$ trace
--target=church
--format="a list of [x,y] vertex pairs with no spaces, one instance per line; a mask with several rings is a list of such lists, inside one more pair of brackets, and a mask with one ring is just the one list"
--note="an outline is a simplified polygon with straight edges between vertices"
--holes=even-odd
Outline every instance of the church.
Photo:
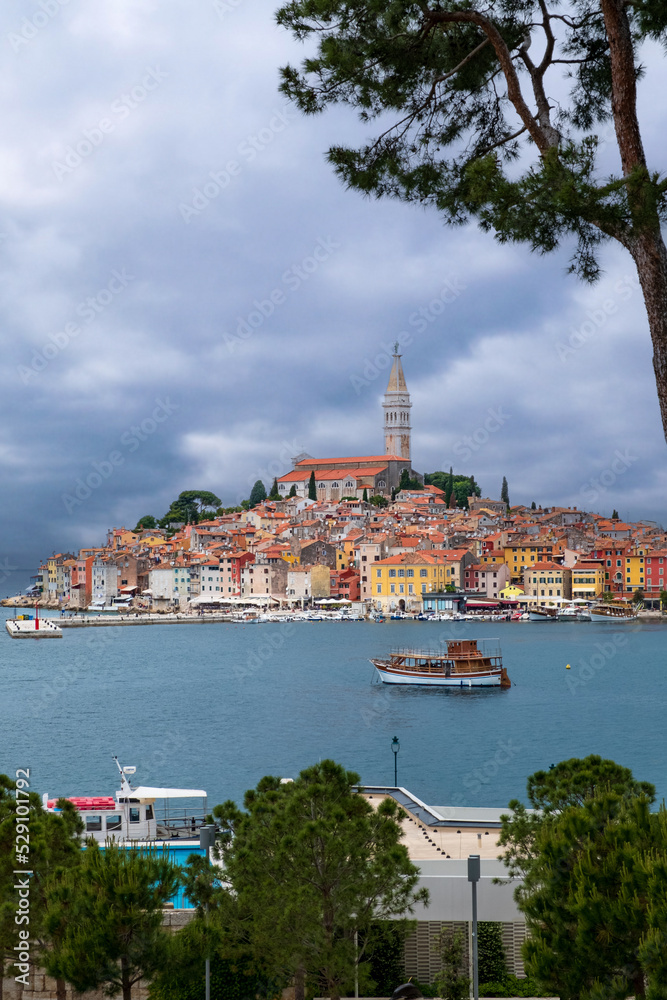
[[314,471],[318,500],[336,501],[346,497],[362,497],[365,488],[369,498],[374,495],[391,496],[391,491],[398,487],[403,469],[413,478],[420,478],[411,469],[410,411],[412,406],[406,384],[397,343],[395,347],[389,380],[383,403],[384,419],[384,454],[356,457],[315,459],[308,455],[301,455],[294,458],[294,470],[276,480],[281,497],[286,497],[294,486],[297,495],[307,497],[310,478]]

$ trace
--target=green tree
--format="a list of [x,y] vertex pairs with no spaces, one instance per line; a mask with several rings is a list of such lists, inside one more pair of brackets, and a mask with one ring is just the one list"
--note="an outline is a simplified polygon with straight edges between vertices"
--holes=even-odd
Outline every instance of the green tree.
[[[230,801],[213,809],[225,833],[219,841],[219,853],[224,863],[227,885],[215,890],[213,901],[219,906],[226,928],[235,925],[229,914],[236,912],[236,923],[253,955],[267,962],[274,972],[296,977],[301,991],[307,982],[334,1000],[353,983],[355,965],[354,930],[364,942],[374,921],[405,917],[427,893],[417,890],[418,872],[400,841],[402,835],[399,823],[404,814],[395,802],[386,799],[376,810],[356,791],[360,777],[327,760],[303,771],[294,782],[282,784],[278,778],[267,777],[244,796],[245,813]],[[366,964],[359,966],[360,980],[365,980]]]
[[537,509],[535,501],[532,501],[531,506],[531,510],[535,510]]
[[277,479],[275,476],[274,478],[272,486],[268,499],[273,500],[280,500],[281,498],[277,483]]
[[317,500],[317,491],[316,484],[315,475],[314,471],[311,471],[308,486],[308,498],[311,500]]
[[637,605],[641,604],[644,600],[645,596],[644,590],[641,588],[637,588],[634,592],[632,598],[632,602]]
[[560,763],[547,772],[537,772],[528,779],[528,799],[535,812],[529,813],[521,802],[511,802],[512,815],[504,816],[500,844],[506,848],[504,860],[510,874],[522,880],[514,895],[531,932],[523,950],[527,973],[565,1000],[600,1000],[604,997],[644,997],[644,977],[639,950],[649,928],[646,898],[647,879],[644,856],[656,847],[656,829],[649,808],[655,797],[653,785],[636,781],[629,770],[593,754],[584,760],[573,759]]
[[[554,0],[498,0],[490,7],[479,0],[397,1],[380,5],[371,0],[289,0],[278,11],[277,20],[299,40],[317,41],[318,50],[310,52],[301,72],[289,65],[282,70],[282,91],[307,114],[318,113],[331,104],[344,102],[358,109],[364,122],[380,119],[384,131],[360,150],[334,146],[328,158],[345,183],[367,195],[390,195],[412,203],[433,205],[450,224],[461,224],[473,218],[502,243],[525,242],[536,252],[549,253],[565,242],[575,245],[570,269],[589,282],[599,277],[599,245],[613,239],[629,252],[638,270],[653,343],[655,372],[664,430],[667,435],[667,252],[660,227],[667,215],[667,181],[661,168],[648,168],[638,116],[636,87],[645,43],[667,37],[667,6],[659,0],[579,2],[562,9]],[[602,126],[614,135],[622,171],[610,177],[600,160]]]
[[508,975],[505,953],[502,940],[502,924],[497,922],[479,921],[478,926],[478,957],[479,983],[502,982]]
[[296,497],[297,494],[296,489],[296,485],[292,483],[288,496],[290,498]]
[[67,980],[79,993],[103,987],[110,996],[122,991],[123,1000],[131,1000],[133,986],[143,978],[149,978],[161,968],[167,956],[167,933],[162,925],[162,908],[179,887],[180,875],[178,867],[156,852],[146,853],[108,843],[103,850],[91,839],[76,873],[69,870],[57,872],[47,885],[46,929],[53,945],[43,958],[48,974]]
[[611,518],[613,520],[619,520],[619,516],[618,512],[615,508],[612,513]]
[[438,995],[447,1000],[468,1000],[470,989],[470,979],[466,974],[463,938],[462,934],[446,930],[441,934],[438,942],[442,965],[441,970],[434,979],[434,986]]
[[667,590],[661,590],[659,595],[660,607],[663,611],[667,603]]
[[509,509],[510,503],[508,485],[507,480],[505,476],[503,476],[502,484],[501,489],[500,498],[507,506]]
[[267,499],[266,489],[262,481],[258,479],[255,483],[252,488],[249,499],[249,509],[253,508]]
[[364,502],[368,502],[368,493],[367,488],[364,487],[362,497],[362,501]]
[[212,511],[221,505],[221,500],[213,493],[209,491],[194,490],[180,492],[176,504],[188,510],[192,508],[200,518],[206,512]]
[[452,495],[454,491],[454,480],[453,469],[450,465],[449,475],[446,480],[445,495],[445,503],[449,508]]
[[158,525],[157,519],[152,515],[144,515],[137,523],[136,527],[134,528],[134,532],[140,532],[146,529],[155,529]]
[[385,507],[389,505],[389,500],[385,497],[378,494],[370,497],[369,503],[377,507]]

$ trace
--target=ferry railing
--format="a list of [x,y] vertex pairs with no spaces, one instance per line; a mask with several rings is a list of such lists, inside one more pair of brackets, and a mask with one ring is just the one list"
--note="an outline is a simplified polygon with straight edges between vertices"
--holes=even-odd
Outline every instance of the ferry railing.
[[155,816],[157,829],[161,836],[175,839],[196,836],[199,830],[206,822],[206,812],[194,812],[186,810],[176,811],[164,809],[157,812]]

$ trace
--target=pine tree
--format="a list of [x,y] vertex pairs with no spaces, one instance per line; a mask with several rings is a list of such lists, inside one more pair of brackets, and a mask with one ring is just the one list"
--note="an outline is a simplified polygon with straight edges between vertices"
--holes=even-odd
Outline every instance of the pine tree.
[[532,501],[531,506],[531,510],[535,510],[537,509],[535,501]]
[[612,513],[611,518],[613,520],[619,520],[619,516],[618,512],[615,508]]
[[445,502],[447,507],[450,508],[450,502],[452,495],[454,491],[454,486],[453,467],[450,466],[449,475],[446,485],[445,492]]
[[295,484],[292,484],[287,498],[291,498],[296,497],[297,493],[296,486]]
[[313,469],[310,475],[308,486],[308,498],[311,500],[317,500],[317,492],[315,474]]
[[507,479],[503,476],[500,498],[506,505],[509,509],[510,503]]
[[78,993],[103,987],[111,994],[122,992],[123,1000],[131,1000],[133,985],[161,968],[167,952],[167,933],[162,924],[162,907],[177,891],[181,876],[178,867],[156,852],[144,853],[109,843],[102,850],[91,840],[76,871],[60,870],[47,885],[46,927],[52,947],[42,956],[48,974],[67,980]]
[[274,477],[272,487],[268,499],[273,500],[281,500],[279,489],[278,490],[277,478]]
[[262,481],[258,479],[255,483],[252,488],[249,499],[249,508],[251,509],[263,502],[267,499],[266,489]]
[[362,501],[364,502],[368,502],[368,495],[367,488],[364,488],[362,497]]

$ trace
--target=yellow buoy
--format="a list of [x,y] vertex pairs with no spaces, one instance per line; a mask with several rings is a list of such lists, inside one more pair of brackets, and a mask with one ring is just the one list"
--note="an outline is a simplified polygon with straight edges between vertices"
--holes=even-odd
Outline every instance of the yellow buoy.
[[567,670],[571,669],[570,664],[567,664],[566,667]]

